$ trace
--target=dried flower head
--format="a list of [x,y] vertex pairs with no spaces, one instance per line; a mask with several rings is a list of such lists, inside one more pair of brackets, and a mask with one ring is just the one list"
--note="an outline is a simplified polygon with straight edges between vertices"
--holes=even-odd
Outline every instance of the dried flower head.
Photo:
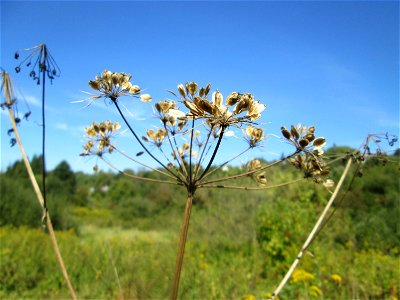
[[246,136],[247,136],[246,140],[248,140],[250,147],[256,147],[261,141],[264,137],[263,133],[263,129],[251,126],[250,126],[246,128]]
[[260,160],[256,159],[252,159],[247,165],[247,170],[250,172],[258,170],[262,167],[261,164]]
[[299,155],[288,159],[288,162],[298,169],[303,171],[305,178],[312,178],[317,183],[322,183],[326,182],[326,176],[329,175],[330,171],[329,167],[326,164],[322,157],[316,155],[312,152],[306,152],[305,154]]
[[157,132],[151,129],[146,130],[147,137],[142,137],[143,140],[148,142],[152,142],[156,147],[161,147],[163,141],[165,137],[166,135],[167,137],[167,131],[164,129],[158,128]]
[[281,131],[285,139],[295,146],[298,151],[305,151],[309,152],[312,151],[316,156],[320,156],[324,153],[322,147],[324,147],[326,143],[325,138],[321,137],[315,138],[315,127],[313,126],[308,127],[298,124],[297,126],[291,125],[290,132],[286,127],[282,126]]
[[[238,92],[234,92],[229,95],[226,101],[226,106],[223,105],[223,96],[217,89],[212,95],[211,101],[207,98],[210,90],[210,84],[200,89],[199,93],[197,95],[198,88],[196,82],[186,83],[186,90],[183,84],[178,84],[178,91],[183,98],[182,101],[185,106],[189,109],[189,113],[186,114],[187,118],[204,118],[211,127],[227,127],[231,125],[250,124],[261,117],[261,112],[267,107],[259,101],[255,101],[251,94],[239,94]],[[228,107],[236,104],[236,105],[231,112]]]
[[118,98],[122,96],[130,96],[139,97],[142,102],[150,102],[152,97],[148,94],[144,94],[140,95],[141,91],[140,87],[138,85],[134,85],[130,82],[132,75],[122,72],[112,72],[108,70],[104,70],[100,75],[95,77],[95,79],[88,82],[89,86],[93,89],[99,92],[98,94],[91,94],[93,95],[86,100],[92,101],[88,104],[97,99],[104,98],[108,98],[116,102]]
[[105,153],[113,153],[114,147],[111,143],[111,138],[115,136],[117,131],[121,128],[117,121],[113,123],[107,119],[107,121],[98,123],[94,122],[89,126],[85,130],[85,135],[89,140],[82,146],[86,151],[80,155],[83,156],[96,155],[101,156]]

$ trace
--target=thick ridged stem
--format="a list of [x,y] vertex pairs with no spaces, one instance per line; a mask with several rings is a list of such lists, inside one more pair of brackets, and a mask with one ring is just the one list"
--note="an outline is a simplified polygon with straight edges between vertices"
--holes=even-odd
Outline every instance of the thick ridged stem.
[[192,193],[189,193],[186,202],[184,217],[182,228],[179,245],[178,251],[176,259],[176,264],[173,284],[171,296],[171,300],[176,300],[178,296],[179,286],[181,273],[183,262],[184,255],[186,242],[188,231],[191,212],[192,207],[193,197]]

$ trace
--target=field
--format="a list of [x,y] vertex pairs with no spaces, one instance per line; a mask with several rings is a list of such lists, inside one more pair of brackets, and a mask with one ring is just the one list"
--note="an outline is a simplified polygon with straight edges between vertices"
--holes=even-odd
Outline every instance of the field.
[[[174,271],[175,259],[184,207],[181,187],[151,183],[145,184],[114,174],[100,172],[94,175],[74,174],[64,161],[48,176],[49,202],[61,251],[73,285],[80,299],[164,299],[169,297]],[[183,267],[179,297],[183,299],[268,299],[294,259],[330,195],[325,188],[308,180],[285,188],[262,191],[239,191],[224,189],[199,190],[194,202]],[[357,178],[330,222],[321,232],[298,266],[281,295],[280,299],[399,299],[399,268],[400,240],[397,217],[399,213],[398,190],[399,162],[383,166],[378,162],[370,161],[364,168],[364,176]],[[22,166],[22,162],[18,162],[1,175],[2,199],[0,209],[2,215],[0,233],[0,298],[5,299],[63,299],[69,296],[54,256],[46,230],[41,229],[40,218],[41,214]],[[290,180],[297,175],[288,164],[268,173],[269,178]],[[332,174],[336,182],[343,166],[339,165]],[[40,168],[40,157],[32,160],[33,167]],[[236,174],[239,168],[231,168],[227,173]],[[247,178],[239,180],[239,184],[246,182]],[[391,156],[390,160],[397,160],[397,156]]]

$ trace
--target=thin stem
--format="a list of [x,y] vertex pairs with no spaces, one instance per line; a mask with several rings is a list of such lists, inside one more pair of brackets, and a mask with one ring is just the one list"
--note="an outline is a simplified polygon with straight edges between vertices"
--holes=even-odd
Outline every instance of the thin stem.
[[206,174],[203,177],[203,179],[215,172],[219,170],[224,167],[224,166],[237,158],[245,153],[251,149],[251,147],[249,147],[239,153],[216,168],[210,171]]
[[210,129],[209,133],[208,133],[206,141],[203,146],[203,149],[201,154],[197,165],[196,170],[194,177],[196,178],[200,169],[202,162],[205,151],[210,138],[213,131],[214,126],[213,125]]
[[238,186],[222,185],[199,185],[198,188],[227,188],[231,189],[250,190],[263,190],[276,188],[285,186],[296,183],[302,181],[306,180],[305,178],[302,178],[284,183],[279,184],[275,185],[259,187],[242,187]]
[[41,66],[40,66],[42,73],[42,190],[44,203],[43,204],[43,218],[46,216],[47,206],[46,180],[46,162],[45,143],[46,139],[45,122],[45,94],[46,64],[46,55],[47,57],[46,45],[43,45],[42,50],[43,53],[42,56]]
[[[180,161],[180,157],[177,145],[175,150],[172,144],[170,136],[170,132],[167,128],[166,124],[164,122],[164,129],[166,130],[167,134],[167,136],[172,152],[178,163],[180,170],[186,174],[187,176],[186,169],[183,169],[183,168]],[[176,141],[175,144],[176,146]]]
[[176,182],[161,180],[156,179],[148,178],[143,177],[134,175],[120,170],[115,166],[111,163],[100,156],[100,159],[103,161],[113,169],[119,173],[128,177],[140,180],[151,182],[161,183],[177,185],[184,185],[180,182]]
[[346,166],[338,183],[335,190],[320,216],[302,247],[296,258],[292,264],[288,271],[272,295],[271,300],[276,299],[279,294],[290,278],[293,272],[297,266],[305,252],[309,247],[315,236],[321,224],[325,218],[329,210],[337,196],[340,189],[350,169],[351,164],[353,159],[349,158],[347,162]]
[[211,158],[207,166],[203,172],[202,174],[197,181],[200,181],[205,175],[207,173],[213,162],[219,148],[224,133],[225,127],[222,127],[218,141]]
[[124,121],[126,125],[127,125],[131,132],[142,147],[156,162],[172,175],[178,179],[178,177],[168,168],[151,153],[145,146],[140,139],[136,134],[132,127],[131,127],[129,123],[122,112],[117,102],[117,99],[112,99],[112,101],[115,105],[117,109]]
[[170,178],[175,179],[176,179],[176,177],[164,172],[152,167],[145,164],[136,160],[130,156],[124,153],[118,149],[114,146],[113,147],[114,151],[115,150],[122,155],[132,161],[142,166],[150,169],[154,171],[164,175]]
[[180,238],[179,247],[176,259],[176,264],[173,284],[171,296],[171,300],[176,300],[178,296],[180,278],[182,267],[184,255],[187,236],[188,232],[189,224],[191,213],[193,198],[192,193],[189,193],[186,202],[184,217],[181,234]]
[[[12,88],[10,79],[8,73],[4,72],[2,73],[3,79],[3,85],[4,93],[8,107],[9,114],[15,136],[30,180],[36,195],[36,197],[41,207],[44,209],[44,199],[31,167],[30,163],[23,146],[21,141],[12,110],[12,106],[11,99],[15,99],[12,93]],[[59,265],[71,297],[74,300],[78,299],[72,285],[60,251],[58,245],[54,230],[52,224],[49,212],[45,209],[45,217],[47,228],[48,229],[52,244],[56,257],[57,261]]]
[[192,175],[192,148],[193,144],[194,130],[194,125],[195,121],[194,117],[192,121],[191,134],[190,144],[189,153],[189,184],[192,184],[193,180]]
[[246,176],[251,175],[258,172],[272,167],[284,161],[298,153],[298,151],[296,151],[296,152],[280,160],[276,161],[261,168],[256,170],[250,171],[240,174],[217,179],[204,182],[201,183],[201,185],[223,181],[228,180],[235,179]]

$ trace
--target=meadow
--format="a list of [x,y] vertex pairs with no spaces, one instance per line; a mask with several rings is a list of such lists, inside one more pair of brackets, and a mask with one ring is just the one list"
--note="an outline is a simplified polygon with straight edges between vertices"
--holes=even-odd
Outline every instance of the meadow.
[[[72,171],[67,162],[62,162],[47,175],[48,203],[60,248],[71,280],[79,299],[164,299],[169,297],[184,204],[181,198],[182,187],[155,183],[142,183],[114,173],[100,171],[92,175]],[[330,195],[326,188],[309,179],[283,188],[255,191],[220,189],[202,189],[197,192],[194,200],[179,293],[179,299],[268,299],[294,259]],[[391,155],[384,166],[381,160],[371,160],[363,165],[363,175],[358,173],[348,192],[349,178],[345,183],[343,202],[337,202],[334,216],[318,235],[280,295],[279,299],[398,299],[400,291],[399,271],[400,237],[398,221],[399,211],[399,155]],[[64,299],[69,297],[46,231],[41,224],[41,210],[36,201],[22,162],[18,161],[1,174],[0,231],[0,297],[4,299]],[[267,171],[271,183],[292,180],[298,175],[292,166],[286,163]],[[231,167],[227,170],[218,170],[213,176],[218,177],[240,173],[242,167]],[[30,161],[35,174],[40,174],[42,157],[35,157]],[[332,171],[332,177],[336,182],[345,166],[340,162]],[[158,173],[124,170],[129,173],[158,179]],[[328,149],[327,154],[345,153],[353,150],[345,147]],[[247,184],[251,179],[246,177],[238,179],[237,185]]]

